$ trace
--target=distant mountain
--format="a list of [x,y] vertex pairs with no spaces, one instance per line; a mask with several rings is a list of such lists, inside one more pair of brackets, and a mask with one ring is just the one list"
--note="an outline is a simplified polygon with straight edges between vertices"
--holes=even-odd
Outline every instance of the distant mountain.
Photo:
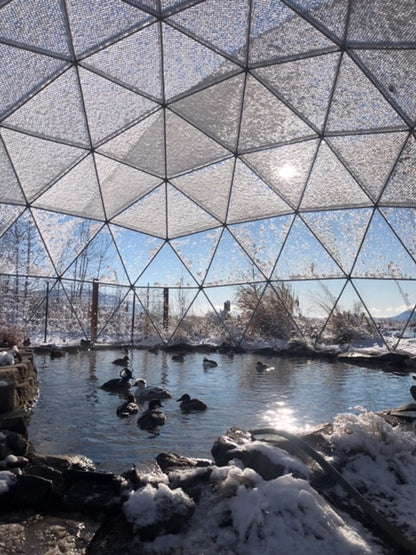
[[[391,318],[391,320],[399,322],[407,322],[408,319],[412,311],[411,310],[407,310]],[[416,322],[416,313],[414,313],[411,320],[412,322]]]

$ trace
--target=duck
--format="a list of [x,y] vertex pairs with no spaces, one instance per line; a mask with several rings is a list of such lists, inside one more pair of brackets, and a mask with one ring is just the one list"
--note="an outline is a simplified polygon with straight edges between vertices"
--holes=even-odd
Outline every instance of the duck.
[[137,387],[138,391],[136,395],[140,401],[148,401],[154,399],[167,399],[172,398],[172,394],[167,390],[163,388],[155,386],[147,386],[147,382],[142,378],[140,378],[135,381],[134,385]]
[[203,363],[204,368],[213,367],[217,367],[218,365],[218,363],[216,361],[208,359],[209,358],[205,357],[204,356]]
[[129,359],[128,355],[124,355],[122,358],[114,359],[116,360],[112,361],[113,364],[118,365],[124,366],[128,363],[130,359]]
[[203,411],[208,408],[206,404],[202,401],[196,398],[192,399],[188,394],[184,394],[176,401],[180,403],[180,409],[185,412],[192,411]]
[[139,409],[135,397],[132,393],[128,393],[127,400],[122,403],[116,410],[117,416],[124,418],[138,413]]
[[125,368],[120,371],[120,377],[118,378],[111,379],[106,382],[101,386],[101,390],[102,389],[109,391],[117,391],[129,389],[131,386],[130,380],[132,377],[132,372],[127,368]]
[[272,370],[275,367],[269,366],[261,361],[258,361],[256,364],[256,370],[261,372],[262,371]]
[[11,350],[12,351],[4,351],[0,352],[0,366],[10,366],[22,361],[22,357],[16,345],[14,345]]
[[65,356],[65,352],[64,349],[61,348],[56,346],[57,345],[51,345],[49,354],[51,359],[53,360],[57,358],[61,358]]
[[165,424],[167,418],[163,411],[159,408],[163,406],[158,398],[150,400],[148,405],[148,409],[143,412],[139,417],[137,421],[137,425],[141,428],[151,430]]
[[416,385],[415,387],[414,385],[410,387],[410,392],[413,398],[416,400]]
[[178,362],[183,362],[184,360],[184,353],[177,353],[179,354],[172,355],[172,360]]

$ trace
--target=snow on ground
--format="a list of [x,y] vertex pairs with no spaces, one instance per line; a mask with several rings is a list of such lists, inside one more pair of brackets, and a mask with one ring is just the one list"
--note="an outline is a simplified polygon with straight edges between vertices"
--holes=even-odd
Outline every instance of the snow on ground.
[[[260,553],[273,555],[303,553],[322,555],[383,554],[392,553],[361,524],[328,503],[309,483],[302,475],[295,476],[295,471],[303,469],[287,454],[282,454],[277,450],[271,460],[283,462],[287,473],[273,480],[265,481],[253,469],[243,468],[236,462],[225,467],[215,467],[210,479],[210,488],[206,488],[194,511],[181,535],[165,534],[141,546],[142,553],[152,554],[190,553],[194,555],[225,554],[250,555]],[[337,461],[345,478],[355,487],[359,489],[388,520],[401,528],[409,539],[416,542],[416,520],[414,514],[414,502],[416,498],[416,436],[413,432],[397,430],[373,413],[365,412],[359,415],[341,414],[334,421],[333,431],[327,438],[333,448],[333,461]],[[164,481],[158,489],[149,484],[131,493],[123,508],[127,517],[136,528],[159,521],[165,503],[172,510],[183,514],[194,502],[180,487],[172,491]]]

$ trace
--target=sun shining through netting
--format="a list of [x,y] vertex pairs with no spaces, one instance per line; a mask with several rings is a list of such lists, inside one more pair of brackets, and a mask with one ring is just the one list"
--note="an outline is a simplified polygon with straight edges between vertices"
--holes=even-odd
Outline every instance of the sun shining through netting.
[[363,2],[359,0],[87,0],[0,0],[0,285],[2,297],[0,324],[16,324],[31,336],[57,336],[90,338],[92,284],[99,283],[98,339],[152,342],[201,341],[209,338],[238,344],[259,340],[347,341],[374,338],[393,350],[412,329],[416,294],[416,141],[416,3],[412,0]]

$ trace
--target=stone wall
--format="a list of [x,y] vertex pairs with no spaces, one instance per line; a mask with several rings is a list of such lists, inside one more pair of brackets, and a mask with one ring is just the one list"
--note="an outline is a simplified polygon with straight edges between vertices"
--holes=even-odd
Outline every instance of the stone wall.
[[33,361],[33,354],[31,350],[21,351],[22,358],[22,362],[9,366],[4,366],[0,367],[0,429],[6,429],[18,431],[20,433],[25,432],[25,422],[27,414],[27,410],[36,400],[38,396],[39,390],[37,370]]

